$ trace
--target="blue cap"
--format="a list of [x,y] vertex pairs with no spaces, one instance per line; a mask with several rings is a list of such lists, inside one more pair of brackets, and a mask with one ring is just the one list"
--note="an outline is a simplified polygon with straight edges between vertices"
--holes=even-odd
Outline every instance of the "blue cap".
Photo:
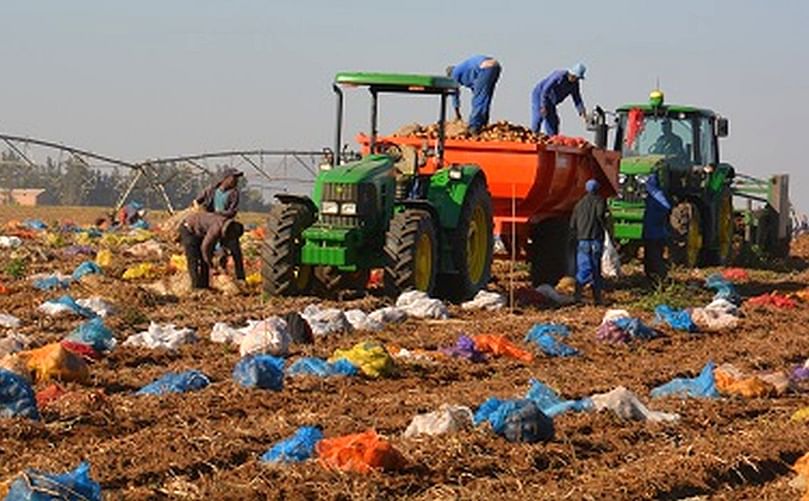
[[595,193],[599,188],[599,182],[594,179],[589,179],[585,184],[585,188],[588,193]]
[[586,68],[584,64],[579,62],[569,69],[569,73],[575,76],[579,79],[585,79]]

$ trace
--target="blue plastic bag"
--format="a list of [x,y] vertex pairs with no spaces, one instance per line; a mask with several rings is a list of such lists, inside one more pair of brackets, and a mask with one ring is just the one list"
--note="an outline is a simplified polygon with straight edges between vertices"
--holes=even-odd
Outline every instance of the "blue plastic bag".
[[664,304],[656,307],[655,312],[657,320],[665,323],[675,330],[690,332],[696,332],[698,329],[691,318],[689,311],[676,309]]
[[91,261],[85,261],[78,265],[75,269],[72,274],[72,279],[77,281],[86,275],[91,274],[102,274],[102,270],[95,262]]
[[4,501],[35,501],[56,500],[81,501],[101,501],[101,485],[90,478],[89,471],[90,465],[86,462],[81,462],[75,470],[60,474],[55,474],[32,469],[25,470],[19,478],[15,479],[11,486]]
[[140,219],[134,223],[130,226],[131,228],[148,230],[150,226],[148,222],[144,219]]
[[715,291],[714,300],[720,299],[724,299],[738,307],[741,303],[741,297],[736,290],[735,285],[720,274],[714,273],[707,277],[705,283],[706,287]]
[[324,438],[321,428],[313,426],[303,426],[298,429],[295,434],[274,444],[271,448],[260,457],[261,462],[286,462],[291,463],[304,461],[310,458],[314,455],[316,444]]
[[720,395],[716,387],[714,375],[715,364],[710,360],[704,367],[696,378],[675,378],[669,382],[652,389],[650,394],[653,398],[657,398],[675,395],[692,397],[697,398],[718,398]]
[[528,391],[525,398],[534,402],[544,414],[551,418],[568,411],[573,411],[578,412],[591,410],[594,407],[592,401],[588,398],[577,400],[562,400],[556,392],[543,383],[533,378],[530,381],[531,386]]
[[620,317],[611,321],[623,331],[629,334],[630,337],[634,339],[641,339],[646,340],[653,339],[662,335],[660,332],[644,324],[640,319],[629,317]]
[[279,391],[283,388],[284,365],[285,363],[284,359],[264,354],[250,355],[243,358],[237,363],[233,371],[233,377],[236,382],[244,387],[253,388],[268,389]]
[[106,327],[102,318],[96,317],[85,322],[76,328],[66,339],[72,341],[90,346],[98,353],[103,353],[109,351],[115,347],[117,342],[113,335],[112,331]]
[[48,228],[47,224],[40,219],[28,219],[23,222],[23,226],[29,229],[34,230],[44,230]]
[[320,358],[314,357],[306,357],[296,360],[287,370],[287,374],[296,376],[299,375],[310,375],[322,377],[337,376],[355,376],[359,374],[358,368],[346,359],[340,359],[332,363]]
[[484,401],[474,414],[473,419],[474,426],[479,426],[484,422],[488,421],[490,416],[506,401],[495,397],[490,397]]
[[525,342],[533,342],[544,353],[549,356],[556,357],[567,357],[574,356],[579,354],[578,350],[559,341],[556,337],[567,337],[570,333],[566,326],[559,324],[535,324],[529,331],[525,338]]
[[70,285],[71,281],[70,279],[64,279],[52,274],[45,277],[40,278],[36,279],[33,283],[34,288],[43,291],[57,289],[66,289]]
[[68,307],[73,313],[77,314],[86,318],[95,318],[97,315],[92,309],[84,307],[80,305],[69,295],[63,295],[61,297],[47,301],[47,303],[60,304]]
[[37,407],[34,390],[27,381],[17,374],[4,369],[0,369],[0,418],[17,417],[22,417],[37,420],[41,419]]
[[210,384],[210,380],[202,373],[196,370],[189,370],[181,373],[168,373],[140,389],[136,394],[139,395],[162,395],[168,393],[180,393],[190,391],[196,391],[204,388]]
[[489,422],[494,432],[513,442],[525,442],[532,443],[551,439],[554,433],[553,420],[542,412],[534,402],[526,399],[520,400],[501,400],[494,398],[489,398],[478,410],[475,416],[475,423]]

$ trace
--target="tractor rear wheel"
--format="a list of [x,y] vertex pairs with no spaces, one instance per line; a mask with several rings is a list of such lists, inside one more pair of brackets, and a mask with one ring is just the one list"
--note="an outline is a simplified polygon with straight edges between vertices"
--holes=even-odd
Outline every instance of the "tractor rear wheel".
[[331,295],[344,290],[349,290],[356,291],[365,289],[370,277],[370,269],[363,269],[353,272],[341,272],[336,267],[324,266],[319,266],[314,269],[314,287],[320,292],[326,295]]
[[683,202],[674,207],[671,213],[670,220],[673,232],[671,240],[670,254],[672,262],[690,269],[699,266],[703,243],[703,236],[701,216],[697,205],[689,202]]
[[385,289],[389,295],[396,296],[409,289],[416,289],[431,294],[435,287],[437,270],[439,263],[437,234],[433,220],[429,212],[416,209],[407,209],[395,214],[391,219],[384,249],[386,262],[384,274]]
[[299,260],[300,250],[303,245],[302,232],[315,221],[315,215],[311,209],[302,204],[290,203],[273,205],[268,217],[266,237],[262,245],[261,254],[262,266],[261,270],[263,289],[266,294],[273,296],[285,296],[300,295],[309,292],[312,281],[312,267],[307,265],[300,265]]
[[531,242],[529,255],[530,263],[530,273],[532,285],[536,287],[543,284],[556,285],[561,278],[569,274],[569,257],[576,252],[570,245],[569,236],[569,221],[565,218],[552,218],[533,225],[531,235]]
[[464,300],[472,297],[487,285],[491,277],[491,268],[494,245],[492,210],[491,197],[482,178],[476,178],[469,187],[462,206],[458,226],[449,235],[449,244],[452,250],[452,256],[457,274],[440,274],[438,281],[443,295],[454,300]]

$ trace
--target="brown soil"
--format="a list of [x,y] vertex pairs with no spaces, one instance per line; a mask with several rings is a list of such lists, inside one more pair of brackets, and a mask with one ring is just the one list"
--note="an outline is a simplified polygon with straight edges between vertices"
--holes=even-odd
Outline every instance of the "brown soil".
[[[231,370],[239,358],[238,349],[213,343],[207,339],[214,321],[237,322],[302,308],[318,298],[263,301],[258,293],[229,299],[211,292],[173,302],[146,293],[135,284],[113,279],[133,260],[120,258],[107,278],[70,289],[77,298],[97,293],[121,305],[121,312],[106,321],[120,340],[143,328],[152,320],[196,328],[202,341],[173,352],[118,348],[107,358],[92,365],[89,385],[66,384],[69,394],[42,410],[44,421],[0,420],[0,485],[28,466],[61,472],[86,458],[107,499],[394,498],[443,499],[672,499],[699,496],[715,499],[797,499],[800,494],[789,487],[790,465],[809,448],[809,427],[789,421],[792,413],[809,402],[803,394],[791,393],[777,398],[702,400],[666,399],[649,404],[653,409],[681,413],[682,421],[666,425],[623,421],[607,413],[566,414],[555,418],[556,436],[549,444],[510,444],[483,427],[453,436],[405,440],[401,435],[414,414],[433,410],[446,402],[476,407],[487,397],[523,395],[532,376],[558,389],[565,397],[580,397],[624,385],[648,402],[649,389],[678,375],[693,375],[708,361],[729,362],[746,371],[791,368],[809,356],[809,310],[802,306],[792,311],[748,310],[739,330],[731,333],[692,335],[667,331],[664,338],[628,345],[605,345],[594,339],[604,309],[589,306],[552,309],[524,308],[516,312],[470,313],[452,305],[452,320],[446,322],[408,321],[375,335],[356,333],[326,339],[309,348],[293,347],[292,360],[300,354],[327,356],[334,350],[370,337],[407,348],[430,349],[454,343],[459,333],[501,333],[520,345],[525,332],[535,322],[555,321],[569,324],[572,334],[569,343],[583,352],[583,356],[556,360],[541,355],[528,364],[501,358],[478,364],[452,360],[434,364],[399,364],[397,376],[387,379],[286,379],[283,392],[239,389],[231,380]],[[410,462],[404,471],[364,475],[329,472],[315,462],[278,468],[261,464],[257,457],[278,440],[304,424],[321,424],[327,437],[373,429],[389,438]],[[70,319],[53,320],[36,313],[36,305],[57,294],[36,291],[26,282],[0,275],[11,294],[0,296],[0,311],[20,317],[36,345],[64,337],[79,321]],[[134,396],[132,392],[165,372],[194,368],[202,370],[215,382],[200,392],[155,398]],[[745,295],[776,289],[786,292],[809,285],[807,273],[755,272],[741,291]],[[619,282],[609,297],[624,307],[644,293],[637,272]],[[30,264],[29,272],[48,270],[70,272],[82,257],[64,258],[53,248],[51,261]],[[372,296],[339,305],[369,309],[385,304],[386,299]],[[497,265],[495,289],[508,286],[507,266]],[[39,209],[34,213],[46,220],[57,218],[61,209]],[[697,281],[708,272],[680,273],[677,279]],[[528,279],[520,265],[517,284]],[[0,269],[4,268],[10,254],[2,253]],[[799,242],[795,249],[809,249],[807,242]],[[648,321],[651,313],[634,311]]]

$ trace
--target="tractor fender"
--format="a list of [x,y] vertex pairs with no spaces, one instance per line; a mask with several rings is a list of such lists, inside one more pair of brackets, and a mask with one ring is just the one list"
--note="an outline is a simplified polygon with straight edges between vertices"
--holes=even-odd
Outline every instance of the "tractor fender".
[[[429,213],[436,225],[440,225],[440,215],[436,208],[429,200],[419,199],[408,199],[397,202],[397,206],[398,206],[404,209],[414,209],[423,210]],[[440,227],[436,227],[437,234],[440,235]]]
[[302,195],[286,194],[282,193],[280,194],[276,194],[275,197],[278,201],[284,204],[294,204],[294,203],[302,205],[308,208],[311,212],[311,214],[317,214],[318,212],[317,206],[315,204],[309,196]]
[[[453,229],[458,226],[461,210],[467,193],[470,186],[479,179],[485,184],[486,180],[485,173],[477,165],[465,165],[461,166],[454,166],[437,171],[430,177],[427,198],[437,214],[442,228],[447,229]],[[460,178],[455,179],[449,175],[451,170],[456,172],[460,171]]]

